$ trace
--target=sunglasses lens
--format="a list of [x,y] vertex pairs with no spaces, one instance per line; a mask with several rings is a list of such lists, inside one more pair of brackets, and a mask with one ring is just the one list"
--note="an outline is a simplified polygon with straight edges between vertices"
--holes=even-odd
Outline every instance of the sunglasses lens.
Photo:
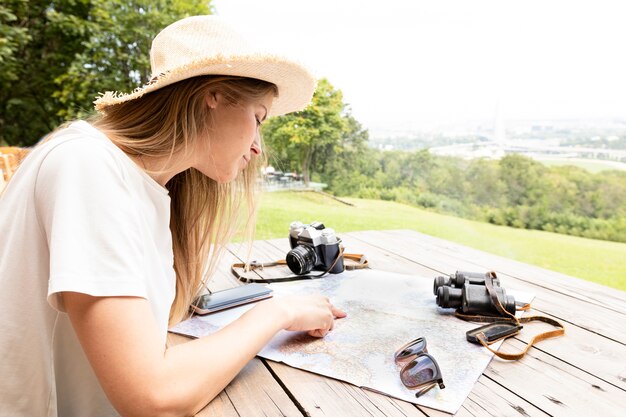
[[395,360],[400,361],[405,360],[411,357],[426,351],[426,342],[424,338],[420,338],[415,340],[404,346],[397,351],[395,355]]
[[435,380],[438,373],[437,368],[432,359],[428,356],[420,356],[405,366],[400,373],[400,377],[403,384],[408,387],[411,388],[417,387],[431,382]]

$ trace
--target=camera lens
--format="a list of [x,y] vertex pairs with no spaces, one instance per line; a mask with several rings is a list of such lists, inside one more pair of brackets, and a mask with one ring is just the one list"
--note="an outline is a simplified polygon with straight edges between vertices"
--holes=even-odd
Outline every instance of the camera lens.
[[286,259],[287,264],[291,271],[298,275],[302,275],[311,271],[317,262],[317,255],[314,249],[310,247],[302,245],[299,245],[287,253]]

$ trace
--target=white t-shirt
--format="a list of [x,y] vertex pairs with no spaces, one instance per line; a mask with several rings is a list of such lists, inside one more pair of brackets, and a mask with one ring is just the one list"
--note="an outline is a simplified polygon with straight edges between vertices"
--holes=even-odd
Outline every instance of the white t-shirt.
[[76,122],[47,142],[35,148],[23,162],[0,197],[0,416],[103,416],[118,415],[104,394],[84,354],[67,316],[59,293],[67,290],[98,296],[137,296],[149,300],[155,320],[159,324],[164,348],[166,341],[168,317],[175,293],[175,276],[170,228],[170,199],[167,191],[150,177],[104,135],[86,122]]

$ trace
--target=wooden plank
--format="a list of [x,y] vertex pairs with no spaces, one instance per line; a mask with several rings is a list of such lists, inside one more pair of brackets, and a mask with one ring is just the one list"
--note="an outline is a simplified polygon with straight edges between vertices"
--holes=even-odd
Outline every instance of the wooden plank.
[[267,416],[295,416],[302,417],[302,413],[268,370],[260,358],[250,361],[231,383],[224,389],[240,417],[255,417],[260,415]]
[[[535,347],[542,352],[558,358],[579,369],[593,375],[607,383],[611,384],[626,391],[626,362],[622,359],[626,357],[626,346],[608,339],[579,327],[571,325],[566,327],[566,334],[562,337],[541,341]],[[554,327],[544,323],[526,323],[523,331],[515,338],[527,344],[533,336],[542,332],[554,329]],[[524,315],[537,315],[537,311],[531,310]],[[544,313],[540,315],[552,317]]]
[[[626,345],[626,334],[623,330],[626,326],[626,315],[619,314],[612,310],[580,298],[560,293],[554,289],[521,280],[514,276],[509,275],[505,265],[501,265],[501,269],[495,269],[505,284],[505,288],[518,289],[535,293],[537,297],[533,302],[533,307],[538,310],[554,316],[560,319],[622,343]],[[397,245],[400,237],[396,235],[390,235],[385,232],[374,231],[370,233],[358,232],[350,235],[382,250],[390,248],[397,254],[420,265],[425,265],[444,274],[448,274],[458,270],[484,270],[493,269],[487,259],[480,263],[474,258],[459,255],[457,251],[450,253],[449,249],[424,244],[421,240],[422,235],[412,233],[402,240],[403,245]],[[550,279],[545,277],[546,283]]]
[[244,285],[234,277],[230,271],[230,266],[234,263],[240,261],[228,250],[226,250],[220,260],[213,275],[208,282],[208,288],[212,291],[217,291],[229,288],[232,288],[239,285]]
[[235,407],[232,403],[224,389],[217,397],[212,400],[210,404],[205,407],[199,412],[195,415],[198,417],[240,417]]
[[[507,390],[492,380],[485,376],[481,376],[472,390],[464,404],[454,416],[459,417],[475,416],[484,417],[518,417],[522,416],[531,417],[545,417],[549,415],[542,411],[513,393]],[[429,416],[438,417],[450,417],[450,414],[427,408],[422,408],[427,412]],[[380,394],[376,394],[388,399],[391,400],[390,398]],[[408,407],[410,403],[405,403]]]
[[[361,389],[361,391],[364,395],[368,396],[370,401],[379,405],[381,410],[385,410],[389,407],[399,410],[404,415],[409,416],[416,415],[414,411],[419,409],[420,413],[416,414],[421,416],[426,415],[430,417],[450,417],[452,414],[428,408],[417,406],[408,402],[400,401],[394,398],[366,389]],[[360,388],[354,387],[355,390]]]
[[483,375],[479,379],[467,399],[464,403],[462,409],[455,415],[456,417],[471,416],[488,417],[486,416],[499,417],[543,417],[548,416],[548,414],[511,392],[505,389],[494,381]]
[[340,416],[344,417],[353,416],[421,416],[428,415],[421,412],[412,404],[402,401],[392,399],[386,396],[366,391],[347,383],[290,367],[281,363],[266,361],[277,376],[288,388],[291,394],[305,411],[307,416]]
[[[587,416],[591,415],[610,416],[623,416],[626,402],[626,392],[568,364],[533,348],[528,351],[525,357],[518,361],[512,362],[494,358],[484,374],[499,384],[510,390],[552,416]],[[523,348],[524,344],[518,340],[508,339],[503,348],[517,350]]]
[[387,235],[404,240],[416,238],[424,245],[454,252],[458,255],[482,263],[486,261],[495,269],[500,269],[500,266],[505,266],[507,271],[511,276],[567,294],[608,308],[612,308],[626,315],[626,292],[588,281],[500,256],[459,244],[410,230],[392,230],[381,232]]

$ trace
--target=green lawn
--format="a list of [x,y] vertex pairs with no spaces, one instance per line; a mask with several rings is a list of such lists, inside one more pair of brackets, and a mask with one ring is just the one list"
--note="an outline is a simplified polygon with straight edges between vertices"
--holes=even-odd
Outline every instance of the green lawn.
[[493,225],[439,214],[395,202],[346,198],[354,207],[343,204],[323,195],[311,192],[271,192],[262,196],[256,239],[287,237],[290,222],[296,220],[307,222],[318,219],[339,232],[367,230],[410,229],[506,257],[620,289],[626,291],[626,243],[621,243],[595,240],[539,231],[525,230]]

